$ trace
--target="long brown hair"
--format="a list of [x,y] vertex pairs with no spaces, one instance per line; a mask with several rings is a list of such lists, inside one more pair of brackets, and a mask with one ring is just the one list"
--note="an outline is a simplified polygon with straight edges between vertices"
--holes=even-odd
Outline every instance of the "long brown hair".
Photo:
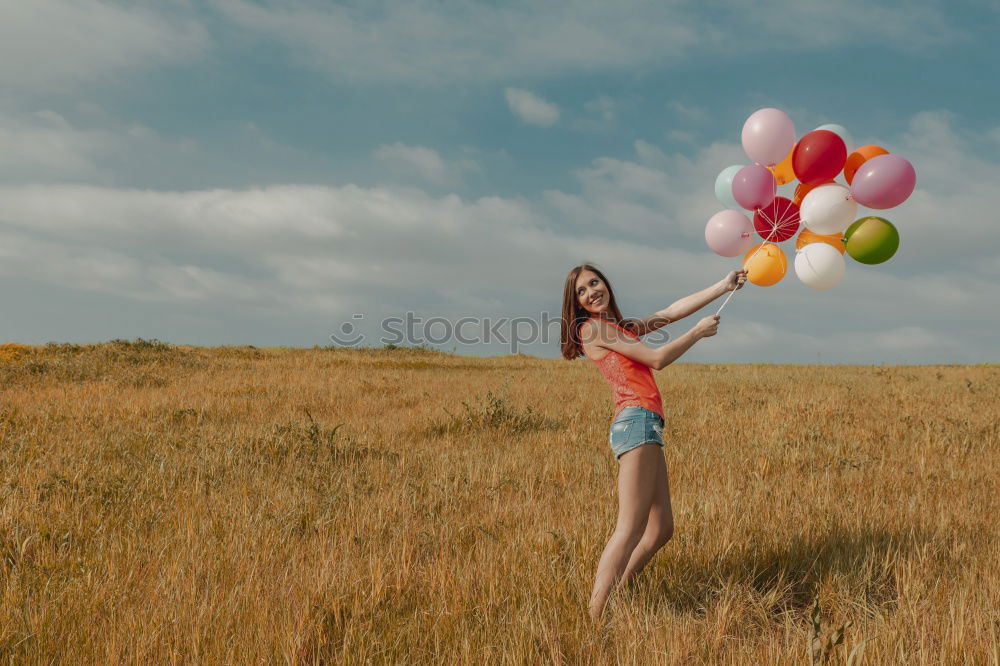
[[590,313],[585,310],[579,303],[576,293],[576,281],[582,271],[587,270],[594,272],[604,283],[609,299],[608,310],[613,322],[627,329],[633,329],[634,322],[630,320],[624,320],[616,300],[610,283],[601,270],[590,263],[584,263],[571,269],[567,276],[564,287],[561,324],[561,350],[563,358],[567,360],[572,360],[584,355],[579,336],[580,325],[590,317]]

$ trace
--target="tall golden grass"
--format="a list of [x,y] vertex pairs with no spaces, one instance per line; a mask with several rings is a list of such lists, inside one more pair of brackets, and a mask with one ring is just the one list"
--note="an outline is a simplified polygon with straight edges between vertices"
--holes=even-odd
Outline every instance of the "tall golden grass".
[[190,348],[139,340],[91,346],[47,345],[5,355],[0,365],[0,651],[5,663],[289,663],[736,663],[997,664],[1000,660],[1000,515],[998,425],[1000,371],[996,366],[828,367],[676,364],[657,374],[666,406],[666,450],[677,525],[676,536],[632,585],[615,592],[602,625],[592,625],[586,611],[594,569],[616,516],[616,467],[606,440],[612,409],[608,389],[591,363],[516,357],[472,359],[424,350]]

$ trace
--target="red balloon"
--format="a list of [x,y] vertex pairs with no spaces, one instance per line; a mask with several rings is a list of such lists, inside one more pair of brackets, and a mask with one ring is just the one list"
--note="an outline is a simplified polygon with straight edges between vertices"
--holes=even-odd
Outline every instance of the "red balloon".
[[800,225],[799,206],[784,197],[777,197],[767,206],[756,210],[753,221],[754,227],[760,237],[769,242],[782,242],[792,237],[798,230]]
[[827,130],[815,130],[802,137],[793,152],[792,161],[793,170],[797,178],[804,184],[811,184],[833,179],[844,167],[847,156],[846,146],[842,138],[835,133]]

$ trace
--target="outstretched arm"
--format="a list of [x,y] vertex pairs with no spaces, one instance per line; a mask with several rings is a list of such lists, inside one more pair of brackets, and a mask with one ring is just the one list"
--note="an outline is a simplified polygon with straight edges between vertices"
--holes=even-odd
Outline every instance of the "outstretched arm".
[[690,330],[675,340],[656,348],[650,347],[639,340],[623,335],[615,328],[604,322],[588,321],[581,326],[581,340],[590,357],[594,356],[591,351],[594,347],[617,352],[635,361],[646,365],[655,370],[660,370],[676,360],[702,338],[714,336],[717,332],[719,315],[711,315],[702,319]]
[[684,298],[678,300],[663,310],[657,311],[648,317],[636,321],[638,334],[642,336],[672,322],[677,321],[697,311],[720,296],[730,291],[741,288],[746,280],[747,270],[732,271],[724,278],[715,284]]

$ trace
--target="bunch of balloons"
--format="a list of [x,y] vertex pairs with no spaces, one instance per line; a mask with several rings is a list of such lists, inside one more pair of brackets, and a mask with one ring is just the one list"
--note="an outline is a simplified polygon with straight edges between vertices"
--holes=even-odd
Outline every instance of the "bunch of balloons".
[[[779,244],[797,235],[794,265],[798,278],[809,287],[823,290],[837,285],[845,271],[844,253],[861,263],[878,264],[887,261],[897,251],[900,237],[894,225],[882,217],[868,215],[858,216],[858,204],[881,211],[903,203],[915,189],[916,173],[909,161],[879,146],[867,145],[848,152],[853,140],[843,127],[833,124],[821,126],[796,140],[794,125],[786,113],[774,108],[763,108],[750,115],[742,129],[742,145],[753,164],[729,166],[718,175],[715,185],[716,196],[726,209],[709,218],[704,234],[709,248],[724,257],[743,255],[749,281],[759,286],[771,286],[782,280],[787,270],[787,259]],[[778,187],[793,184],[798,181],[791,198],[778,195]],[[842,173],[846,185],[834,180]],[[752,221],[741,209],[753,211]],[[764,241],[755,245],[755,235]]]

